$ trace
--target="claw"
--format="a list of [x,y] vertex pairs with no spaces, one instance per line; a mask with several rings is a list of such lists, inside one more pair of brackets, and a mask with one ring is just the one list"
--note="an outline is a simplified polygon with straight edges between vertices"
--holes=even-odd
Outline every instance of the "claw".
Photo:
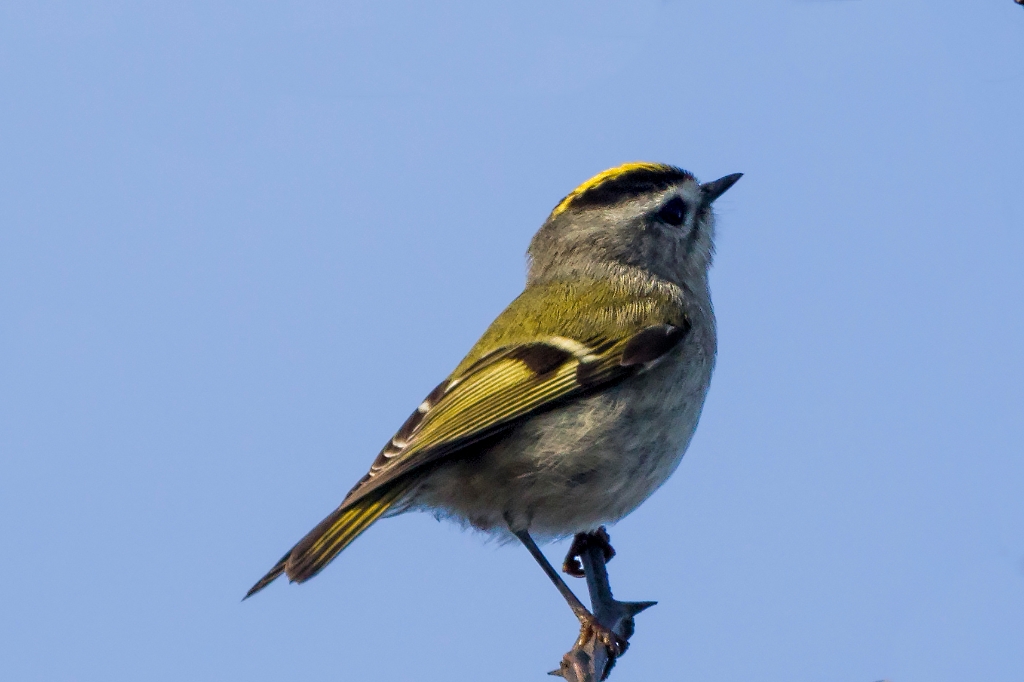
[[585,573],[580,556],[591,546],[597,545],[602,551],[606,563],[615,556],[615,549],[611,546],[609,535],[603,526],[592,532],[576,534],[565,558],[562,569],[567,574],[574,577],[584,577]]
[[584,646],[592,637],[607,648],[610,658],[614,659],[622,655],[629,647],[628,641],[611,630],[598,622],[594,616],[580,618],[581,628],[577,646]]

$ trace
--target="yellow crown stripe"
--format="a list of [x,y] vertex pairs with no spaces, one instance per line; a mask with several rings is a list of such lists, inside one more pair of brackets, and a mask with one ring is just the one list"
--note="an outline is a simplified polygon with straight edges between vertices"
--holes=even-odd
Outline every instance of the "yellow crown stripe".
[[671,171],[673,167],[665,164],[646,162],[630,162],[606,170],[594,176],[580,185],[564,198],[552,211],[552,217],[556,216],[568,208],[575,199],[581,195],[603,183],[629,173],[641,170],[648,171]]

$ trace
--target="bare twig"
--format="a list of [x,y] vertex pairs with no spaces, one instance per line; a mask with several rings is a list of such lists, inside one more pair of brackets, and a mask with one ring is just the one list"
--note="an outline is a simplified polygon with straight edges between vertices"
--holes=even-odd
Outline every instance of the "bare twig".
[[[579,555],[582,561],[594,615],[600,624],[610,629],[625,640],[629,639],[634,631],[634,616],[657,602],[621,602],[614,599],[609,582],[604,551],[598,544],[591,544]],[[597,638],[584,631],[569,652],[564,655],[559,669],[548,674],[562,677],[569,682],[597,682],[606,679],[615,662],[615,657]]]

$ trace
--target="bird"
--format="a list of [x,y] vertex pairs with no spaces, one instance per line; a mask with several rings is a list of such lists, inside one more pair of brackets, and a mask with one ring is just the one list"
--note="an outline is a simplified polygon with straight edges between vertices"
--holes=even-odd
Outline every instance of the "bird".
[[596,621],[548,561],[536,542],[573,536],[574,540],[561,569],[571,576],[582,576],[579,554],[595,543],[609,560],[614,554],[604,527],[630,514],[676,470],[695,432],[711,380],[717,352],[716,325],[707,278],[714,254],[715,218],[711,205],[743,175],[738,172],[703,184],[681,167],[660,163],[630,161],[589,178],[559,201],[530,242],[525,289],[495,320],[449,376],[428,393],[337,507],[291,549],[245,594],[247,600],[282,575],[299,584],[312,578],[379,518],[422,509],[505,540],[521,542],[553,582],[581,623],[581,637],[595,637],[618,655],[628,643]]

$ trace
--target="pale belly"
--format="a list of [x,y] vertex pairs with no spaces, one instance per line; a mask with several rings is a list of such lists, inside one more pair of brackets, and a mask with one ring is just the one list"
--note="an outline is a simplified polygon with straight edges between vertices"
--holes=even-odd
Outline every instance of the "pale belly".
[[540,538],[568,535],[617,521],[635,509],[671,475],[678,465],[695,431],[709,384],[714,359],[685,343],[682,347],[650,369],[600,393],[573,402],[530,419],[494,445],[474,455],[445,463],[417,491],[411,506],[429,509],[486,531],[505,535],[510,525],[516,530],[527,529]]

